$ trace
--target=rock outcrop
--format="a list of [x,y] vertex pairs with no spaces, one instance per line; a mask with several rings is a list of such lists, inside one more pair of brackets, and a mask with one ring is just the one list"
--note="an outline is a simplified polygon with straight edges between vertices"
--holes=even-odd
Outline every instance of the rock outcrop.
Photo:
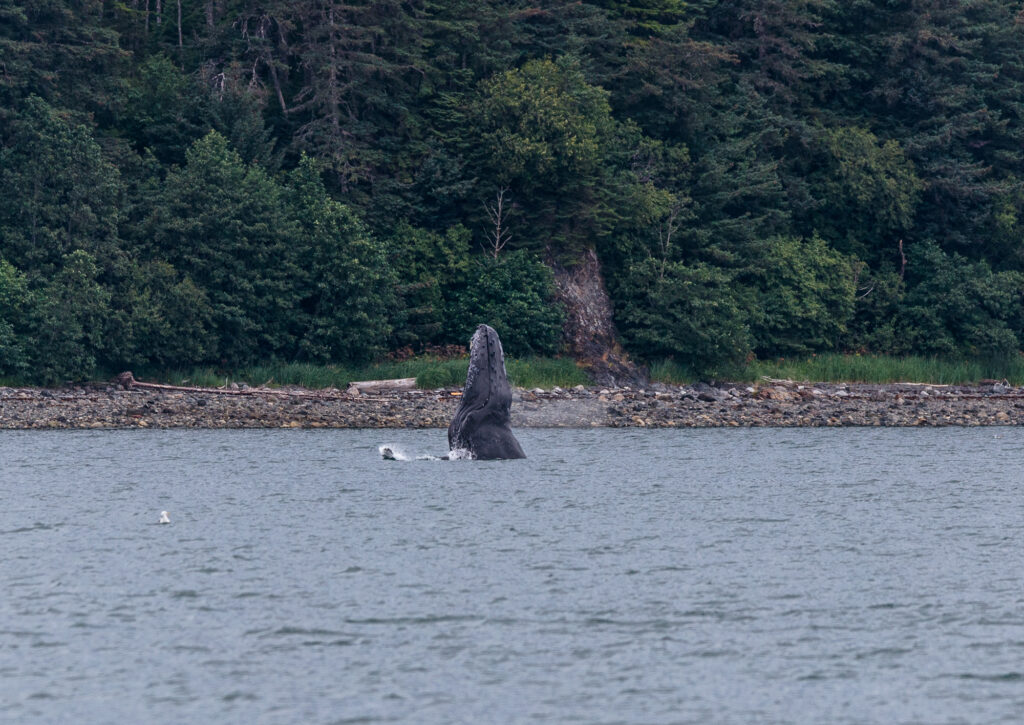
[[571,267],[554,266],[555,280],[558,300],[564,305],[567,315],[563,330],[563,338],[567,343],[570,353],[586,370],[591,379],[599,386],[641,386],[646,380],[646,374],[629,359],[619,344],[614,324],[611,300],[606,288],[596,253],[588,249],[578,265]]

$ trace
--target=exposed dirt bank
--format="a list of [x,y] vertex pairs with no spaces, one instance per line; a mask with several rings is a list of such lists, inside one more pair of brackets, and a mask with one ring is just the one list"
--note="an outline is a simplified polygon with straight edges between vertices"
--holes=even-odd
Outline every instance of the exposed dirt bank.
[[[645,389],[576,388],[571,390],[514,390],[513,427],[641,427],[1016,425],[1024,424],[1024,389],[1000,384],[971,387],[961,386],[833,384],[802,384],[785,381],[750,385],[651,386]],[[339,391],[311,391],[298,389],[202,391],[155,390],[106,384],[53,389],[0,387],[0,429],[183,428],[446,428],[457,405],[457,390],[418,391],[396,394],[351,396]]]

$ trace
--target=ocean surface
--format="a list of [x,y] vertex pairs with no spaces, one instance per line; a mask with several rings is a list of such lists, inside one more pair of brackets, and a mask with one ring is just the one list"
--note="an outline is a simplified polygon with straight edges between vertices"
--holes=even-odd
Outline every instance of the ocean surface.
[[[528,460],[495,462],[416,460],[446,451],[445,431],[195,431],[5,432],[0,435],[0,723],[1017,723],[1024,710],[1024,428],[941,429],[518,430]],[[410,460],[382,461],[381,444]],[[156,523],[165,509],[172,523]]]

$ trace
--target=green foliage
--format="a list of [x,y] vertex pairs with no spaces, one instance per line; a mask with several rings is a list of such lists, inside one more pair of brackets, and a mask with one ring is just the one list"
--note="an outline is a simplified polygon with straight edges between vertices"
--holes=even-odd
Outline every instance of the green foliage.
[[[468,367],[468,358],[439,359],[430,355],[392,362],[383,362],[354,366],[301,363],[275,363],[246,366],[231,371],[209,367],[187,368],[141,368],[135,371],[138,379],[165,381],[172,384],[205,387],[220,387],[232,381],[258,386],[299,386],[312,389],[336,388],[344,389],[350,381],[389,379],[415,377],[420,389],[460,388],[464,385]],[[511,385],[530,388],[570,387],[590,382],[572,359],[528,357],[505,359]]]
[[482,132],[477,141],[497,184],[506,185],[516,182],[524,192],[539,186],[577,185],[583,179],[596,173],[604,154],[602,144],[607,142],[614,130],[607,93],[586,83],[581,72],[569,63],[546,61],[530,61],[520,69],[501,74],[484,82],[471,116]]
[[506,358],[506,370],[511,384],[519,387],[530,388],[539,387],[549,389],[556,386],[564,388],[590,384],[586,374],[572,359],[561,357],[527,357],[523,358]]
[[399,281],[396,291],[400,300],[395,337],[396,347],[409,346],[419,350],[425,345],[445,342],[446,324],[456,297],[469,281],[472,264],[470,249],[471,234],[465,226],[457,225],[441,233],[400,223],[392,234],[390,242],[390,260]]
[[216,349],[217,341],[212,337],[211,311],[207,294],[188,277],[183,278],[168,262],[154,261],[135,267],[129,290],[129,297],[122,306],[127,309],[131,343],[115,357],[122,367],[138,366],[140,362],[166,367],[181,366],[209,358],[211,351]]
[[[83,377],[90,366],[178,366],[297,362],[364,364],[388,349],[463,342],[478,322],[492,322],[519,354],[558,350],[561,313],[551,303],[550,275],[537,262],[568,269],[596,250],[629,351],[652,361],[669,356],[690,374],[725,370],[749,353],[792,356],[835,349],[947,355],[1010,355],[1024,342],[1021,290],[1024,271],[1024,139],[1024,29],[1018,4],[998,1],[666,0],[348,2],[299,0],[133,3],[92,0],[0,0],[0,286],[0,369],[53,381]],[[488,263],[476,257],[498,226],[490,214],[500,192],[506,248]]]
[[122,126],[139,151],[149,150],[162,162],[168,164],[180,164],[184,162],[185,149],[202,134],[190,111],[194,108],[193,83],[165,54],[156,54],[145,59],[138,68],[138,75],[126,90]]
[[858,351],[874,351],[894,353],[905,349],[899,322],[899,313],[906,290],[906,285],[898,272],[892,269],[873,271],[865,264],[855,265],[855,294],[854,313],[848,325],[848,329],[842,343],[844,349]]
[[995,272],[984,262],[973,263],[957,254],[947,255],[933,243],[923,243],[910,250],[908,265],[912,285],[901,305],[900,320],[903,326],[905,350],[944,355],[1003,356],[1018,352],[1024,331],[1024,274],[1015,271]]
[[9,111],[19,105],[20,100],[35,95],[55,105],[89,114],[107,111],[113,104],[128,55],[119,46],[117,32],[103,24],[102,0],[0,0],[0,97],[0,123],[4,122]]
[[89,128],[73,121],[40,98],[33,96],[26,100],[20,113],[10,125],[10,140],[0,152],[0,185],[5,190],[0,199],[0,254],[21,270],[32,280],[50,278],[60,267],[64,256],[80,249],[90,253],[107,273],[121,254],[118,230],[121,185],[118,170],[106,161]]
[[763,377],[811,382],[857,382],[881,384],[903,382],[941,384],[977,384],[983,380],[1006,380],[1015,385],[1024,384],[1024,356],[981,358],[944,357],[914,355],[898,356],[827,353],[803,358],[791,358],[754,361],[737,373],[735,379],[759,382]]
[[[548,257],[570,260],[608,231],[608,215],[614,189],[610,162],[622,131],[612,116],[607,92],[586,82],[581,69],[569,59],[528,61],[520,68],[502,73],[481,82],[464,107],[453,113],[453,140],[468,159],[482,197],[490,198],[500,189],[508,189],[514,202],[507,220],[516,246],[543,251]],[[478,207],[473,210],[475,226],[488,226]]]
[[216,347],[208,352],[234,365],[293,351],[297,343],[294,321],[300,300],[301,288],[297,283],[296,250],[302,243],[299,225],[288,212],[282,187],[257,166],[245,164],[220,133],[212,132],[188,148],[185,167],[169,173],[159,206],[146,224],[151,231],[150,255],[159,255],[201,289],[209,300],[211,326]]
[[27,322],[31,330],[29,361],[34,378],[48,384],[85,379],[93,372],[97,362],[97,352],[104,350],[104,333],[109,313],[110,293],[97,282],[99,270],[94,258],[84,250],[76,250],[63,258],[61,267],[51,281],[36,291]]
[[26,281],[23,275],[7,261],[0,257],[0,376],[17,376],[25,374],[28,368],[27,353],[25,349],[26,313],[30,300]]
[[246,163],[258,165],[266,171],[273,173],[279,170],[283,155],[265,117],[268,100],[263,88],[253,85],[246,69],[237,63],[233,63],[217,73],[208,68],[200,72],[191,96],[195,99],[195,114],[200,125],[220,132]]
[[287,44],[286,28],[299,28],[289,49],[279,49],[292,54],[296,65],[307,70],[300,88],[294,94],[290,115],[296,125],[292,146],[323,161],[331,172],[338,189],[357,190],[387,174],[393,161],[391,152],[407,153],[403,146],[416,146],[418,118],[409,113],[423,75],[417,67],[424,34],[413,26],[415,9],[397,0],[377,0],[373,2],[325,3],[315,0],[276,3],[276,31]]
[[686,385],[697,381],[702,377],[692,369],[679,363],[672,359],[659,359],[652,361],[649,365],[649,373],[651,381],[675,385]]
[[304,291],[300,304],[303,311],[298,350],[300,357],[320,362],[333,361],[362,364],[383,352],[390,333],[389,314],[395,305],[392,295],[394,277],[383,246],[373,239],[366,228],[350,209],[329,197],[322,183],[318,165],[304,156],[299,167],[290,177],[292,205],[302,232],[295,255],[298,268],[305,270]]
[[[901,383],[926,383],[938,385],[977,384],[984,380],[1006,380],[1014,385],[1024,384],[1024,355],[987,358],[969,358],[910,355],[906,356],[826,353],[802,357],[791,357],[756,360],[730,367],[726,372],[726,380],[762,384],[765,378],[790,380],[810,384],[822,382],[854,382],[878,384]],[[657,360],[650,367],[651,380],[672,384],[688,384],[700,379],[700,375],[671,360]]]
[[617,315],[624,339],[646,359],[671,358],[684,365],[704,372],[742,360],[750,351],[751,339],[743,302],[734,285],[734,277],[722,271],[702,264],[687,266],[677,262],[665,262],[650,258],[630,267],[624,289],[621,310]]
[[755,350],[760,353],[779,354],[797,354],[830,349],[836,347],[854,311],[854,271],[849,259],[832,249],[820,238],[816,236],[808,240],[790,237],[775,237],[766,241],[761,255],[744,275],[756,291],[756,302],[751,321]]
[[550,269],[523,250],[501,255],[497,260],[483,256],[470,271],[465,288],[454,297],[446,321],[450,341],[465,342],[479,324],[489,324],[499,333],[505,353],[512,356],[549,355],[557,351],[560,341],[564,312],[554,300],[553,275]]
[[458,388],[463,386],[466,378],[467,360],[450,360],[442,362],[433,363],[415,375],[417,387],[424,389],[451,388]]
[[862,259],[876,261],[884,251],[892,252],[898,239],[912,226],[915,212],[924,186],[896,140],[882,142],[871,132],[861,128],[841,128],[824,131],[822,141],[826,151],[826,171],[816,186],[820,206],[812,216],[812,223],[818,232],[848,253],[853,253]]

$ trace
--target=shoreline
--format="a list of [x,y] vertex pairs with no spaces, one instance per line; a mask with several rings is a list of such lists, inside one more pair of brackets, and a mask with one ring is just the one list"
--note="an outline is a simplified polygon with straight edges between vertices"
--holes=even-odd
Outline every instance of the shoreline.
[[[804,383],[774,380],[755,385],[724,383],[675,386],[655,383],[641,389],[578,386],[570,390],[513,389],[512,426],[517,427],[700,427],[971,426],[1024,425],[1024,389],[998,383],[977,386],[913,384]],[[334,389],[320,391],[297,388],[259,388],[154,390],[109,383],[95,383],[61,388],[0,388],[0,430],[80,429],[367,428],[446,428],[457,406],[459,390],[447,389],[353,395]]]

